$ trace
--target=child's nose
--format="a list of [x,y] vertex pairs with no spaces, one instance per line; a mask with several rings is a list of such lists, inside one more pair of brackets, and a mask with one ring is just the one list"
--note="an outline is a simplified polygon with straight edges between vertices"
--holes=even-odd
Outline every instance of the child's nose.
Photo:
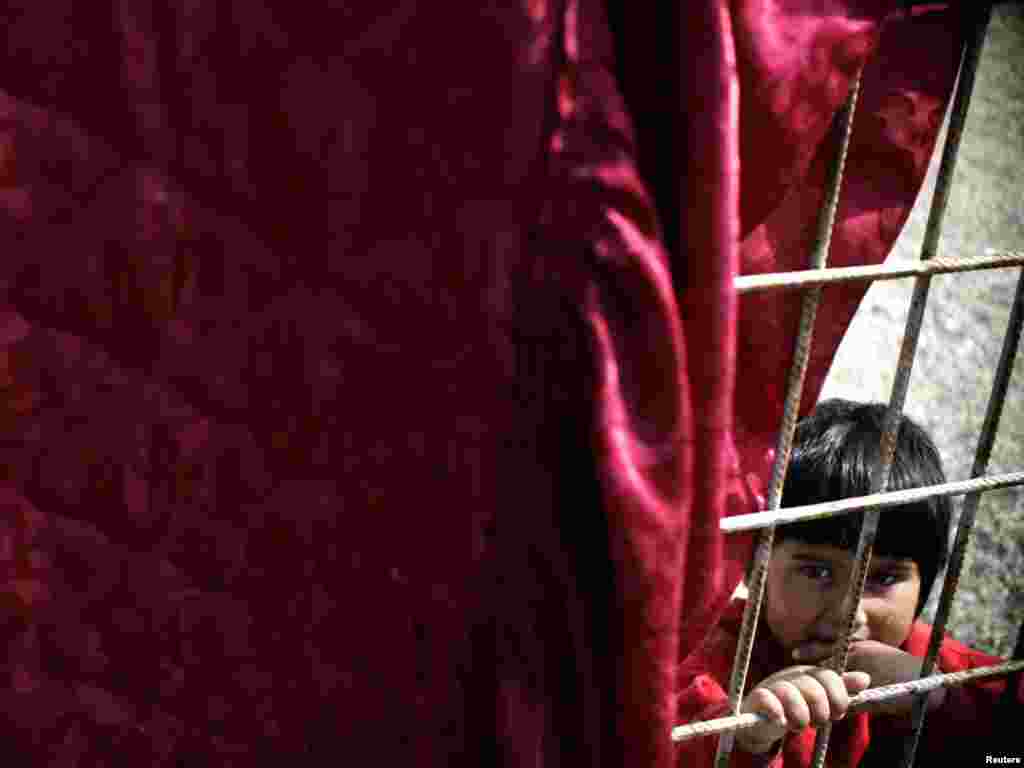
[[[844,585],[842,592],[831,602],[828,618],[829,625],[837,638],[847,630],[845,623],[848,617],[851,597]],[[867,623],[867,618],[864,601],[860,599],[853,617],[853,624],[850,631],[852,636],[862,635]]]

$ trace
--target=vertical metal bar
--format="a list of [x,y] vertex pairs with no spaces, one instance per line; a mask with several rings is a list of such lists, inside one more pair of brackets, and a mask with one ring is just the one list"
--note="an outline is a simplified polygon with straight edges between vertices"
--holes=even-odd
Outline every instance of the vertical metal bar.
[[[992,10],[991,2],[979,2],[976,8],[972,34],[965,47],[941,165],[932,210],[934,215],[936,202],[944,209],[951,186],[958,148],[964,131],[971,96]],[[1022,271],[1014,304],[975,456],[972,476],[976,477],[985,472],[1000,418],[1007,385],[1020,334],[1021,312],[1021,291],[1024,287],[1024,271]],[[961,571],[980,496],[979,492],[967,496],[963,503],[957,534],[942,591],[927,655],[922,667],[922,675],[930,674],[933,669]],[[913,765],[924,722],[927,697],[915,698],[912,714],[912,730],[906,742],[901,768],[909,768]],[[934,255],[938,237],[937,233],[932,241],[926,240],[924,248],[929,250],[929,256]]]
[[[985,474],[997,431],[1024,322],[1024,269],[1018,280],[1016,295],[1013,304],[972,468],[972,477],[980,477]],[[926,677],[932,673],[945,630],[956,589],[958,585],[969,539],[982,492],[969,493],[964,500],[955,540],[943,585],[927,653],[919,676]],[[926,696],[915,699],[912,717],[912,732],[907,738],[902,765],[907,768],[913,764],[925,717]]]
[[[808,362],[815,318],[822,288],[817,286],[805,291],[802,300],[799,329],[794,356],[787,381],[787,391],[768,493],[768,509],[779,509]],[[774,527],[769,527],[758,533],[748,589],[748,594],[729,686],[730,711],[738,715],[746,680],[765,586],[768,563],[773,545]],[[811,259],[811,268],[822,269],[827,260],[860,86],[861,74],[858,70],[846,102],[836,118],[844,128],[840,143],[827,171],[825,197],[818,221]],[[727,768],[735,740],[735,732],[729,732],[720,736],[715,761],[716,768]]]
[[[917,278],[888,409],[883,425],[880,456],[871,478],[871,493],[877,493],[886,488],[896,444],[899,425],[914,359],[930,282],[930,276]],[[863,593],[881,510],[873,508],[865,511],[855,556],[855,563],[847,594],[848,609],[844,619],[843,639],[830,665],[840,674],[845,670],[849,652],[850,639],[857,610]],[[812,765],[816,768],[823,766],[831,733],[831,723],[818,729],[816,738]]]
[[[951,115],[921,252],[921,261],[929,260],[935,255],[948,198],[981,50],[991,10],[989,3],[984,3],[978,12],[973,35],[965,46]],[[931,275],[921,275],[916,280],[888,410],[885,418],[879,462],[872,476],[872,493],[878,493],[887,487],[898,431],[930,285]],[[832,665],[840,674],[845,670],[849,653],[850,637],[866,579],[881,510],[873,509],[865,512],[857,548],[854,574],[848,589],[848,607],[840,649],[832,661]],[[831,734],[831,724],[827,724],[817,731],[812,768],[822,768]]]

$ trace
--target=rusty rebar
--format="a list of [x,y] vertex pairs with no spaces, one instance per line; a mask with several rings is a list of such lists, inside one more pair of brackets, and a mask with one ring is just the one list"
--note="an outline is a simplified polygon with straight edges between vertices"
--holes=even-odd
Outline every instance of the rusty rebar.
[[978,257],[938,257],[926,262],[915,261],[820,269],[745,275],[734,278],[734,287],[739,294],[765,290],[788,290],[839,283],[865,281],[883,281],[920,276],[1024,266],[1024,251],[999,251]]
[[963,495],[1024,485],[1024,471],[975,478],[856,497],[850,497],[833,501],[732,516],[720,520],[720,530],[725,533],[743,532],[768,527],[826,518],[870,508],[884,508],[907,505],[939,497]]
[[[768,509],[778,509],[789,461],[802,392],[807,369],[814,326],[821,290],[821,286],[809,288],[802,297],[801,312],[794,356],[787,381],[787,390],[768,492]],[[758,535],[748,586],[748,597],[745,608],[728,691],[731,712],[738,713],[747,676],[763,597],[768,565],[773,544],[774,530],[768,527]],[[835,119],[843,127],[840,142],[827,171],[825,198],[820,212],[810,261],[812,269],[822,269],[826,265],[860,87],[861,71],[857,72],[847,100]],[[715,758],[715,768],[727,768],[734,743],[731,733],[720,739]]]

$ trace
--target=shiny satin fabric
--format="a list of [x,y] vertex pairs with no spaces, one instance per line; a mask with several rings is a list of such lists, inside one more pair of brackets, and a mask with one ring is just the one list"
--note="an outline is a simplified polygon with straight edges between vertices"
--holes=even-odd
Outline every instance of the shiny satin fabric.
[[[337,4],[28,0],[0,3],[0,238],[2,431],[0,744],[10,765],[457,765],[670,765],[674,670],[722,612],[748,552],[743,539],[727,548],[716,527],[722,514],[751,511],[766,480],[798,300],[788,293],[736,300],[733,275],[803,265],[834,114],[858,65],[868,65],[832,262],[863,263],[882,260],[914,200],[954,76],[961,20],[944,6],[903,17],[892,3],[682,3],[676,8],[591,2]],[[805,403],[811,403],[861,289],[827,290]]]

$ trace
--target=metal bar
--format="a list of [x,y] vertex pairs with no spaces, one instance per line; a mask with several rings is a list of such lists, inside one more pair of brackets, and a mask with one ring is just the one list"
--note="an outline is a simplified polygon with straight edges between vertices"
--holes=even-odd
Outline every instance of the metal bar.
[[[931,278],[926,275],[916,279],[888,409],[883,422],[879,461],[871,474],[871,493],[878,493],[887,487],[902,413],[912,371]],[[850,639],[856,614],[864,589],[881,511],[875,508],[865,510],[854,560],[854,568],[847,592],[847,611],[844,618],[842,638],[839,649],[833,657],[830,666],[841,674],[845,670],[849,652]],[[831,733],[831,723],[827,723],[817,730],[812,763],[813,768],[823,768]]]
[[[978,680],[1003,675],[1017,674],[1024,669],[1024,661],[1019,660],[963,671],[930,676],[910,681],[867,689],[851,698],[848,713],[853,713],[879,703],[901,696],[922,694],[940,688],[954,687]],[[705,736],[747,729],[769,719],[756,713],[745,713],[676,726],[671,733],[672,741],[679,742]]]
[[1024,266],[1024,251],[997,251],[981,257],[939,257],[927,262],[901,262],[897,263],[745,275],[734,278],[734,286],[738,294],[777,289],[793,289],[847,282],[892,280],[920,276]]
[[[984,477],[999,424],[1024,322],[1024,269],[1018,279],[1017,288],[978,443],[972,469],[972,477]],[[926,677],[932,672],[945,631],[954,595],[958,585],[981,494],[980,489],[967,495],[964,500],[953,548],[945,576],[927,653],[922,667],[921,676]],[[912,766],[926,715],[924,700],[917,700],[912,713],[912,732],[907,738],[902,766]]]
[[[792,448],[792,444],[809,357],[814,324],[821,293],[821,287],[812,287],[803,295],[797,341],[787,383],[787,390],[768,492],[768,509],[778,509]],[[774,530],[768,527],[758,535],[753,562],[748,580],[748,595],[741,626],[728,692],[731,712],[738,715],[748,671],[765,587],[768,565],[773,544]],[[858,70],[846,102],[836,118],[843,127],[840,143],[827,171],[825,198],[818,219],[810,266],[819,270],[826,265],[860,86],[862,72]],[[734,743],[732,733],[723,736],[717,745],[715,768],[727,768]]]
[[883,508],[906,505],[938,497],[961,495],[1024,485],[1024,471],[996,475],[977,477],[971,479],[857,497],[851,497],[833,501],[740,515],[723,518],[720,522],[720,530],[726,534],[829,517],[869,508]]
[[[965,46],[947,132],[921,251],[921,262],[930,261],[936,254],[942,223],[946,208],[978,63],[991,11],[990,3],[981,3],[976,12],[973,34]],[[872,479],[872,491],[878,493],[887,487],[899,423],[911,374],[931,279],[931,275],[920,275],[916,279],[882,438],[880,460]],[[862,596],[880,513],[876,508],[865,512],[858,543],[855,568],[848,592],[849,604],[839,653],[833,659],[833,667],[840,673],[845,671],[854,619]],[[827,724],[817,731],[812,768],[822,768],[831,734],[831,724]]]

